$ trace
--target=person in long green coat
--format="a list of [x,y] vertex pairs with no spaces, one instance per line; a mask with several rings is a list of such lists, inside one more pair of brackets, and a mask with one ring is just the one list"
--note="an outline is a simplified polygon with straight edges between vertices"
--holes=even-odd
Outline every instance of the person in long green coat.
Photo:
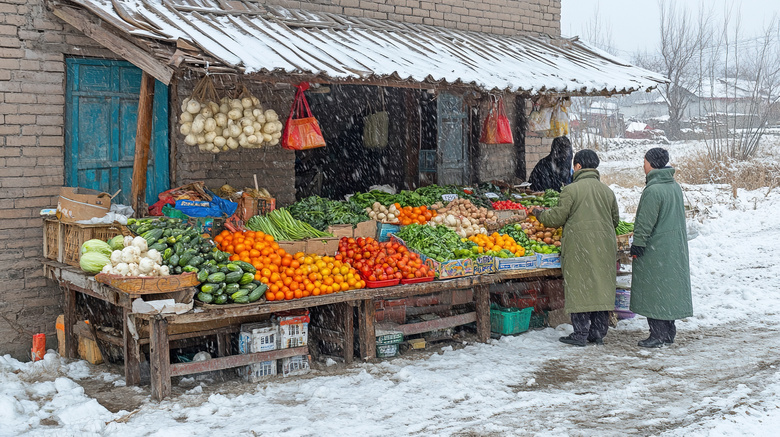
[[675,169],[667,166],[670,156],[664,148],[652,148],[645,154],[644,169],[646,176],[646,186],[641,196],[636,215],[631,253],[633,257],[630,308],[633,312],[647,317],[651,336],[639,342],[639,346],[652,348],[672,344],[676,334],[675,320],[693,315],[686,224],[682,190],[674,178]]
[[561,242],[561,265],[564,279],[565,311],[570,314],[574,332],[568,336],[559,338],[561,342],[578,346],[585,346],[587,342],[601,344],[608,330],[609,314],[615,307],[616,285],[616,259],[617,247],[615,229],[619,222],[619,213],[616,198],[611,189],[601,182],[598,170],[599,158],[594,151],[585,149],[575,153],[573,182],[562,189],[558,205],[545,211],[535,207],[532,212],[540,222],[549,227],[564,227]]

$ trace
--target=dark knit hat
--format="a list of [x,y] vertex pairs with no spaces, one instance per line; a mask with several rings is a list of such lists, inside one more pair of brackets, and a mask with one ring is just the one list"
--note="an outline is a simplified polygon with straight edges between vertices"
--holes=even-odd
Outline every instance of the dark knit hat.
[[668,164],[669,160],[669,155],[668,151],[660,147],[656,147],[651,149],[646,152],[645,158],[650,164],[652,168],[657,169],[664,168]]

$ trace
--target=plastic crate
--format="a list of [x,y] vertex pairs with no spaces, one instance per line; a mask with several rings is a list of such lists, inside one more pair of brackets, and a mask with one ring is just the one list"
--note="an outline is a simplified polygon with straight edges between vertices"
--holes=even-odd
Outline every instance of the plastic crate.
[[188,224],[202,234],[208,234],[212,237],[216,237],[222,230],[226,219],[221,217],[189,217],[187,221]]
[[397,233],[400,229],[400,225],[381,223],[377,223],[377,233],[376,240],[380,242],[385,242],[389,240],[391,233]]
[[531,307],[522,309],[508,308],[504,308],[493,304],[490,311],[491,331],[504,335],[508,335],[515,334],[527,331],[530,325],[530,320],[533,309]]
[[529,328],[543,328],[548,326],[547,319],[548,315],[548,311],[544,311],[540,312],[533,312],[530,319]]
[[616,311],[621,311],[626,312],[630,311],[630,290],[620,289],[616,289],[615,308]]
[[403,342],[404,337],[402,332],[394,331],[384,331],[380,329],[376,329],[376,344],[379,345],[398,344]]
[[300,355],[282,359],[282,373],[284,377],[308,373],[310,369],[309,360],[309,355]]

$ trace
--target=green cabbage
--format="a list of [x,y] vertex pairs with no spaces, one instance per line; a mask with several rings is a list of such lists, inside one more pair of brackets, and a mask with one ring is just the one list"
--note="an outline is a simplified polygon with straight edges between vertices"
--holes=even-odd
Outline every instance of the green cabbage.
[[100,273],[105,266],[111,263],[109,257],[99,252],[87,252],[82,254],[79,261],[80,266],[83,271],[94,274]]
[[80,249],[80,255],[90,252],[95,252],[103,254],[107,257],[110,257],[112,250],[108,243],[98,239],[92,239],[83,243]]
[[121,235],[117,235],[108,242],[109,245],[112,250],[122,250],[124,247],[124,237]]

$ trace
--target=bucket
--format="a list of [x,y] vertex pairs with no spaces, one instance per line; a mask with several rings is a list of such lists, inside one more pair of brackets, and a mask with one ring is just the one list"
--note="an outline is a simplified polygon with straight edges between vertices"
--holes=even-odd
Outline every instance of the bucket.
[[33,337],[31,353],[31,357],[33,361],[37,361],[43,359],[46,351],[46,338],[44,333],[34,334]]

